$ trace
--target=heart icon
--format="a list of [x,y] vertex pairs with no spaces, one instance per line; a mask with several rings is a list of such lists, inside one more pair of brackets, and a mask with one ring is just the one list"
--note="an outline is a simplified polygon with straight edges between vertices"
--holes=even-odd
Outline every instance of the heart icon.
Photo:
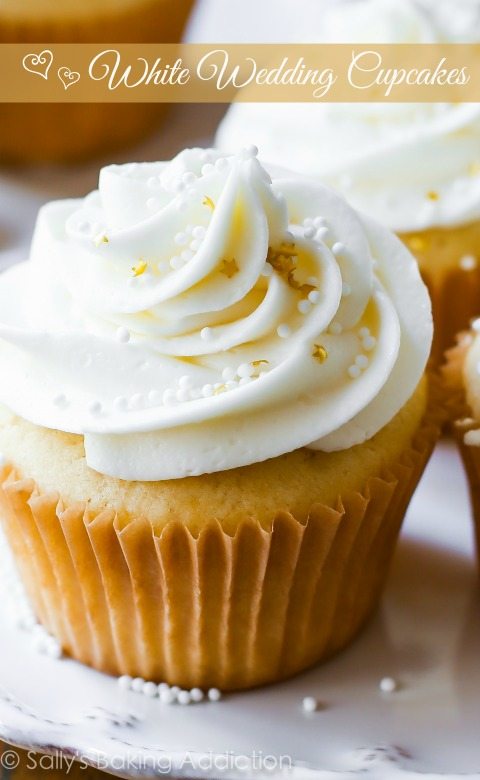
[[73,71],[66,67],[62,67],[58,69],[58,76],[66,90],[71,86],[76,83],[80,80],[80,73]]
[[48,73],[53,61],[53,55],[51,50],[46,49],[38,54],[32,53],[28,54],[23,58],[22,63],[25,70],[42,77],[47,80],[48,78]]

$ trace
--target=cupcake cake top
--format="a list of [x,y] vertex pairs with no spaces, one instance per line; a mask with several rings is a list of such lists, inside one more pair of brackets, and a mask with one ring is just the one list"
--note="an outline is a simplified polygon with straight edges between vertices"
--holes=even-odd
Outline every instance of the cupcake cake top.
[[257,462],[306,446],[328,451],[347,448],[366,440],[387,424],[413,393],[427,362],[432,334],[430,303],[416,264],[404,245],[385,229],[358,214],[339,196],[312,180],[279,171],[268,173],[258,160],[255,147],[227,157],[212,150],[188,149],[169,162],[109,166],[100,172],[99,189],[83,199],[52,202],[40,210],[29,260],[0,276],[0,401],[20,416],[41,426],[84,435],[87,463],[99,472],[123,479],[160,480],[223,470]]
[[[480,218],[480,104],[392,103],[324,103],[283,104],[237,103],[230,108],[217,133],[216,145],[223,150],[234,149],[254,136],[264,159],[319,178],[345,195],[353,206],[369,214],[397,232],[421,230],[431,227],[461,225]],[[366,0],[339,4],[322,22],[322,32],[326,40],[332,42],[357,42],[414,43],[457,42],[462,38],[480,41],[480,4],[463,1],[450,4],[450,17],[456,20],[447,27],[446,3],[421,3],[410,0]]]

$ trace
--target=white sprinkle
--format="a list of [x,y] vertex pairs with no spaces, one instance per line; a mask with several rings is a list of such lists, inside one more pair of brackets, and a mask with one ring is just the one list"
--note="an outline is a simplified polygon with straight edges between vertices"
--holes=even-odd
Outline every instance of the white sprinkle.
[[132,677],[129,675],[123,675],[118,678],[118,686],[123,690],[129,690],[131,687],[132,681]]
[[160,693],[163,691],[170,690],[170,686],[165,682],[163,682],[158,684],[158,692]]
[[185,375],[181,376],[178,382],[180,388],[184,388],[189,389],[193,386],[193,382],[192,378],[188,375]]
[[162,395],[159,390],[153,389],[149,391],[147,396],[149,404],[152,405],[156,406],[161,404],[162,402]]
[[376,338],[371,336],[366,336],[362,341],[362,345],[365,350],[368,351],[372,350],[375,347],[376,343]]
[[176,696],[169,687],[160,691],[159,696],[161,703],[165,704],[170,705],[174,703],[176,699]]
[[192,234],[194,238],[200,240],[204,239],[204,238],[206,234],[206,229],[202,225],[198,225],[193,228]]
[[146,681],[142,678],[138,677],[132,680],[131,684],[131,688],[134,692],[139,693],[143,692],[143,687]]
[[472,255],[465,255],[459,260],[459,265],[461,269],[466,271],[473,270],[477,267],[477,258]]
[[267,262],[266,262],[261,272],[261,275],[265,277],[269,277],[271,276],[273,272],[273,268],[271,264]]
[[100,414],[102,410],[102,406],[100,402],[98,401],[95,401],[91,402],[88,408],[89,413],[96,416]]
[[148,682],[144,683],[143,687],[142,692],[146,697],[150,698],[154,698],[157,696],[158,692],[157,685],[153,682]]
[[368,358],[364,355],[358,355],[355,359],[355,364],[361,368],[362,369],[366,368],[368,366],[369,362]]
[[316,240],[321,241],[322,241],[326,238],[329,233],[329,229],[326,227],[322,227],[317,230],[316,235]]
[[306,314],[310,311],[311,307],[311,304],[309,300],[302,300],[297,303],[297,307],[298,311],[302,314]]
[[287,338],[291,335],[292,331],[289,325],[287,324],[280,324],[277,328],[276,332],[280,338]]
[[54,641],[49,641],[45,648],[45,654],[51,658],[58,659],[62,657],[63,653],[61,646],[56,640],[52,640]]
[[294,236],[292,232],[287,230],[284,235],[284,241],[288,243],[290,242],[290,243],[294,241]]
[[218,158],[215,163],[215,169],[220,172],[225,170],[228,168],[229,164],[227,158],[224,157]]
[[358,365],[351,365],[348,369],[348,373],[351,378],[357,378],[361,375],[361,370]]
[[312,227],[314,224],[313,219],[310,217],[308,217],[303,220],[303,226],[306,228]]
[[210,397],[212,396],[214,392],[214,388],[212,384],[205,384],[202,388],[201,392],[203,397],[205,398]]
[[210,340],[213,336],[212,328],[208,327],[204,327],[200,332],[200,335],[201,339],[206,341]]
[[250,363],[243,363],[238,366],[236,374],[241,378],[249,377],[253,376],[254,372],[254,366]]
[[204,695],[203,691],[199,688],[192,688],[190,692],[190,696],[192,701],[197,703],[202,701],[204,699]]
[[244,151],[250,157],[255,157],[257,156],[259,151],[257,146],[256,146],[252,144],[252,145],[247,146]]
[[201,246],[202,241],[195,239],[191,241],[191,242],[189,245],[190,249],[194,252],[198,251]]
[[328,329],[329,333],[334,335],[338,335],[342,333],[343,329],[342,325],[337,322],[333,322],[329,325]]
[[173,405],[176,401],[175,391],[171,388],[167,388],[163,393],[162,400],[164,405],[169,406]]
[[156,198],[149,198],[146,203],[147,207],[150,211],[156,211],[160,209],[161,205],[160,201]]
[[235,371],[230,367],[225,367],[222,372],[222,379],[227,382],[232,381],[235,377]]
[[170,260],[170,267],[174,270],[178,270],[183,267],[185,263],[184,262],[183,258],[181,256],[175,255],[177,256],[173,256]]
[[129,407],[134,410],[139,410],[145,406],[145,398],[143,394],[139,393],[136,393],[131,396],[129,403]]
[[128,343],[130,339],[130,333],[127,328],[122,326],[117,329],[116,334],[116,339],[121,343]]
[[215,169],[214,170],[214,165],[210,163],[206,163],[206,164],[202,166],[201,172],[202,176],[206,176],[212,173]]
[[113,407],[115,411],[125,411],[128,405],[128,403],[127,399],[123,396],[119,396],[113,399]]
[[336,256],[344,254],[346,250],[346,248],[344,244],[340,242],[337,242],[333,244],[332,249],[332,253]]
[[211,160],[212,160],[213,154],[213,153],[212,149],[204,149],[200,154],[200,160],[203,162],[207,162]]
[[352,291],[352,286],[345,282],[343,282],[342,287],[342,295],[343,297],[347,297],[351,295]]
[[186,233],[184,232],[178,232],[174,237],[174,243],[179,246],[181,246],[186,245],[188,241],[188,237]]
[[66,396],[62,392],[54,397],[53,402],[54,405],[60,408],[64,408],[68,405],[68,401]]
[[194,255],[194,253],[189,249],[187,249],[183,251],[182,250],[181,257],[184,262],[185,263],[190,261]]
[[317,290],[312,290],[308,295],[308,300],[313,304],[317,304],[320,300],[320,292]]
[[188,705],[191,703],[191,699],[190,692],[185,690],[180,690],[177,696],[177,700],[180,705]]
[[477,332],[480,332],[480,318],[475,318],[471,323],[471,328]]
[[313,219],[313,224],[317,229],[322,227],[326,225],[326,221],[325,217],[318,216]]
[[302,707],[305,712],[311,713],[315,712],[318,708],[318,703],[315,698],[311,696],[306,696],[302,701]]
[[178,686],[174,685],[175,686],[171,686],[170,689],[174,695],[176,697],[180,691],[182,689]]
[[208,699],[212,702],[218,702],[222,697],[222,695],[219,689],[215,688],[212,688],[208,690]]
[[304,229],[304,237],[307,239],[313,239],[315,235],[316,231],[314,227],[313,226],[309,226]]
[[398,687],[398,685],[395,679],[391,677],[385,677],[380,680],[379,686],[380,690],[384,693],[392,693],[396,691]]
[[196,182],[196,178],[195,174],[191,171],[186,171],[182,176],[182,181],[187,187],[192,185]]
[[370,329],[366,327],[361,327],[358,333],[358,334],[360,337],[361,338],[365,338],[369,336],[370,336]]
[[317,277],[313,276],[311,276],[307,278],[306,283],[313,286],[318,286],[318,282],[319,284]]
[[178,402],[182,403],[187,401],[190,400],[190,389],[186,388],[181,388],[176,391],[176,398]]

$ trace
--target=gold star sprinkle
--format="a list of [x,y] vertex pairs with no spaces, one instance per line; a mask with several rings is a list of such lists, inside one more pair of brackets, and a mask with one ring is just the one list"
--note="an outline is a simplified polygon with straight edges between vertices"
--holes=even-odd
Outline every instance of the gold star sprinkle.
[[260,360],[256,360],[252,361],[252,366],[254,367],[258,367],[263,364],[269,364],[269,361],[265,359],[258,359]]
[[230,260],[223,259],[220,269],[220,272],[227,276],[230,280],[239,270],[236,260],[233,258]]
[[308,296],[310,292],[316,289],[314,285],[305,284],[301,284],[295,279],[294,274],[294,269],[288,273],[287,280],[289,286],[298,291]]
[[271,264],[280,274],[288,276],[288,274],[295,270],[296,266],[294,253],[274,250],[270,246],[267,255],[267,262]]
[[439,193],[433,190],[427,192],[427,198],[432,201],[436,201],[439,200]]
[[321,364],[324,363],[328,356],[328,353],[326,349],[323,345],[315,344],[314,343],[312,351],[312,357],[316,360]]
[[146,270],[148,265],[146,261],[142,260],[140,260],[136,265],[131,268],[134,277],[138,277],[142,275]]
[[108,237],[104,234],[100,234],[94,238],[94,243],[97,247],[104,243],[109,243],[109,241]]
[[213,201],[209,196],[205,196],[202,202],[202,205],[204,205],[208,207],[213,211],[215,209],[215,205]]

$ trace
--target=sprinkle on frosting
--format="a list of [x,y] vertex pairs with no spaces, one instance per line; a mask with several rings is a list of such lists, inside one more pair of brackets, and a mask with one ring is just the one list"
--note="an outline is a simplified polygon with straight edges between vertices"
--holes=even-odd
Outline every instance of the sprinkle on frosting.
[[215,208],[215,204],[214,202],[210,196],[205,196],[202,202],[202,205],[204,205],[211,209],[213,212]]
[[146,261],[142,260],[141,260],[131,268],[134,277],[138,277],[143,275],[147,269],[148,265]]
[[314,344],[312,351],[312,355],[315,360],[321,364],[325,362],[328,357],[328,353],[326,349],[323,345],[318,344]]

